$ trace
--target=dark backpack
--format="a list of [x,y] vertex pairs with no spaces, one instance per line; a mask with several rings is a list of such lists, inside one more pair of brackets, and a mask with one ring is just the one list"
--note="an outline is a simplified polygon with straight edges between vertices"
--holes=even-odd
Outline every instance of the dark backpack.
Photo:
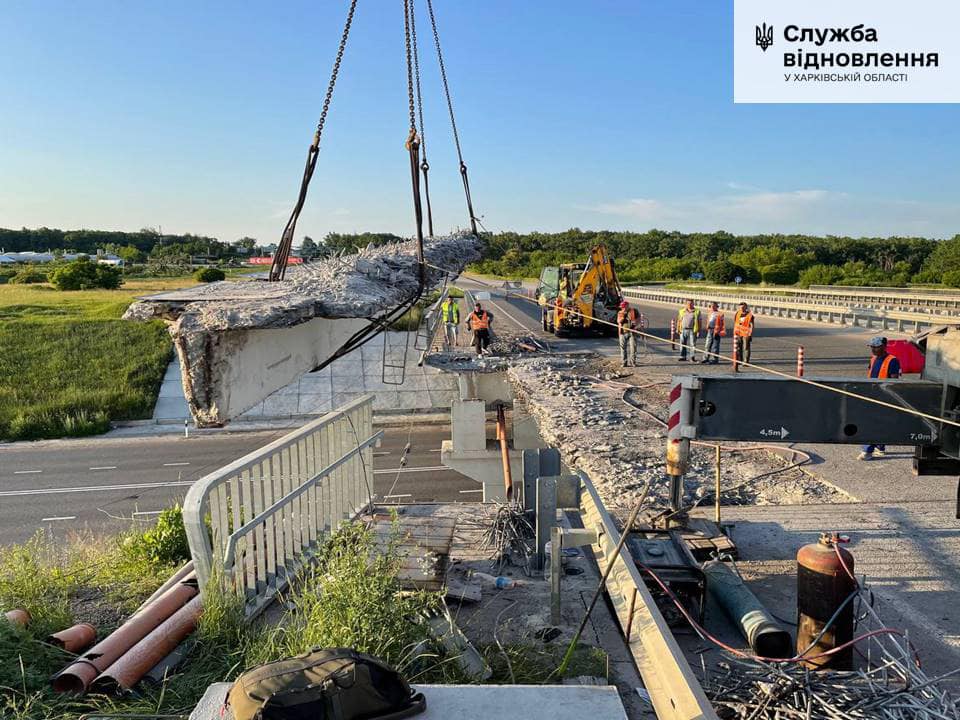
[[426,702],[423,694],[414,692],[404,678],[394,669],[374,657],[344,648],[325,649],[315,648],[305,654],[265,664],[244,672],[235,682],[228,695],[226,703],[236,720],[396,720],[417,714],[425,710]]

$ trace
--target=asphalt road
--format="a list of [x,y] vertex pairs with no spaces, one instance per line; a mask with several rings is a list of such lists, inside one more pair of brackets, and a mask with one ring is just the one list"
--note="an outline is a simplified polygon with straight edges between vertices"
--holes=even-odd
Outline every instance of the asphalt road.
[[[183,497],[188,486],[197,479],[285,434],[288,430],[269,432],[230,432],[186,438],[175,436],[140,438],[45,441],[0,446],[0,545],[26,541],[39,529],[48,528],[59,534],[77,530],[114,531],[131,526],[131,520],[149,522],[157,513]],[[394,495],[385,502],[443,501],[478,500],[478,483],[439,465],[440,441],[449,438],[449,425],[417,425],[413,421],[409,426],[384,428],[387,434],[381,447],[375,449],[374,491],[380,496]],[[398,473],[401,452],[409,440],[412,448],[404,468]]]
[[[795,373],[798,346],[804,346],[805,375],[842,375],[861,377],[865,374],[869,353],[866,343],[876,332],[824,324],[757,316],[752,351],[751,363],[790,373]],[[539,306],[531,300],[513,295],[507,297],[504,291],[478,280],[462,277],[456,283],[461,288],[490,291],[492,299],[485,303],[494,315],[494,332],[526,333],[542,339],[558,350],[587,349],[611,356],[619,354],[616,338],[558,338],[542,330]],[[675,318],[679,307],[648,303],[641,303],[631,300],[632,304],[648,317],[648,333],[668,339],[671,318]],[[676,367],[679,371],[691,365],[678,362],[669,344],[646,340],[646,364]],[[726,355],[732,352],[732,313],[727,312],[728,337],[722,340],[721,353]],[[729,364],[708,368],[697,365],[697,372],[729,372]],[[704,340],[700,337],[697,348],[702,348]]]

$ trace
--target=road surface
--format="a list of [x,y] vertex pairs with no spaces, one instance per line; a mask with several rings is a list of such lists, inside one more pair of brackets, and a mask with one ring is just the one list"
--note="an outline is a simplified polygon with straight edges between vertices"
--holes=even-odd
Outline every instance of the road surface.
[[[866,343],[877,331],[761,316],[756,316],[756,326],[752,348],[752,363],[791,373],[795,372],[798,346],[804,346],[805,362],[805,375],[845,375],[863,378],[870,353]],[[612,357],[619,353],[616,338],[558,338],[542,330],[539,305],[529,299],[512,295],[507,297],[504,290],[496,288],[496,283],[464,277],[457,280],[457,286],[472,291],[484,290],[491,292],[491,299],[485,303],[494,315],[494,331],[521,332],[543,339],[558,350],[589,349]],[[646,340],[647,364],[653,367],[676,367],[678,372],[715,372],[729,372],[729,364],[707,368],[699,365],[693,370],[688,363],[679,363],[669,344]],[[631,300],[631,304],[647,316],[649,333],[668,339],[671,319],[676,317],[679,306],[675,307]],[[721,341],[721,354],[728,355],[732,350],[733,313],[727,311],[725,316],[729,335]],[[698,350],[703,347],[703,338],[698,338]]]
[[[289,432],[285,430],[269,432],[225,433],[205,436],[67,440],[0,445],[0,545],[25,541],[43,527],[60,534],[74,530],[114,531],[129,527],[132,519],[145,522],[184,496],[188,486],[201,477]],[[442,440],[450,437],[449,425],[416,425],[413,419],[410,425],[384,428],[387,434],[381,447],[374,449],[374,490],[379,496],[393,495],[387,502],[476,500],[480,496],[478,483],[440,465],[439,447]],[[397,473],[402,450],[409,440],[412,448],[405,466]]]

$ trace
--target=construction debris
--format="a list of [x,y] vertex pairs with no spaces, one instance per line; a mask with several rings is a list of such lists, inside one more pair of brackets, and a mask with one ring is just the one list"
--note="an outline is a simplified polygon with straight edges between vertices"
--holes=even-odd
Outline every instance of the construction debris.
[[[414,300],[420,288],[420,269],[415,241],[367,247],[356,254],[330,258],[295,269],[288,280],[277,282],[220,282],[143,298],[129,307],[123,318],[142,321],[160,319],[167,321],[183,371],[184,393],[192,415],[199,426],[221,425],[295,379],[329,361],[340,348],[370,326],[372,318],[384,318]],[[482,241],[475,235],[461,234],[429,239],[424,245],[426,289],[440,283],[446,274],[458,274],[466,264],[479,258]]]
[[[541,436],[548,445],[559,448],[566,465],[588,472],[610,511],[622,515],[634,504],[648,481],[652,480],[648,506],[661,509],[668,506],[668,485],[663,471],[665,430],[651,415],[633,410],[622,398],[625,389],[636,386],[618,382],[615,369],[605,361],[582,357],[565,357],[559,355],[514,359],[506,373],[520,397],[525,398],[528,412],[536,418]],[[845,495],[767,452],[754,452],[722,465],[723,503],[778,504],[788,502],[844,501]],[[715,467],[712,451],[693,450],[690,471],[685,477],[684,505],[690,508],[711,499]],[[640,397],[654,415],[666,413],[668,375],[645,374]]]

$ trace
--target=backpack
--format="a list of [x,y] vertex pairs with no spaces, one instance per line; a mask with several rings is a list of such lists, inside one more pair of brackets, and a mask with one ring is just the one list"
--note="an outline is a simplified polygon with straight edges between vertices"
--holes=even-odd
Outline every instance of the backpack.
[[228,695],[226,704],[236,720],[396,720],[424,712],[426,705],[424,695],[414,692],[404,678],[395,670],[376,658],[351,649],[339,648],[329,649],[315,648],[305,654],[265,664],[247,671],[238,677]]

